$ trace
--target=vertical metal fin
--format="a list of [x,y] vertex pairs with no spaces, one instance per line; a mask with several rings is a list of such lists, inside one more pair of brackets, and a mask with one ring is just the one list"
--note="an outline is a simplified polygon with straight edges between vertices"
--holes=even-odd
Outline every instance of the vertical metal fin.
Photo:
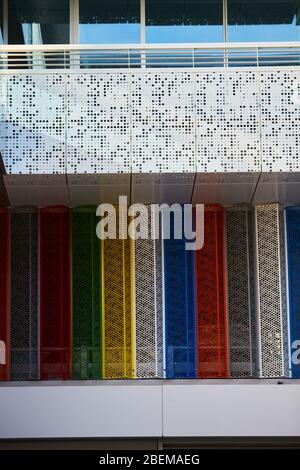
[[70,228],[70,209],[63,206],[56,206],[40,209],[40,349],[40,379],[70,379],[71,365],[71,301],[70,296],[71,292],[70,285],[70,243],[71,239]]
[[224,259],[224,209],[219,206],[214,205],[212,206],[205,206],[204,227],[204,247],[196,252],[197,286],[197,317],[198,339],[198,377],[227,377],[228,371],[227,321],[226,316],[225,274]]
[[37,380],[38,376],[38,209],[33,207],[18,207],[11,210],[11,312],[10,335],[11,354],[10,367],[12,380]]
[[73,209],[72,214],[72,301],[72,379],[99,379],[102,375],[102,359],[101,326],[102,315],[101,308],[101,242],[96,234],[96,227],[97,223],[96,212],[96,206],[86,206]]
[[285,238],[284,232],[283,209],[277,204],[268,204],[255,207],[257,280],[258,298],[257,304],[259,319],[258,343],[260,360],[260,375],[263,377],[276,377],[289,376],[288,322],[286,285]]
[[[103,371],[105,379],[122,378],[134,378],[134,339],[133,316],[132,269],[133,248],[131,239],[121,239],[119,236],[119,208],[116,208],[117,235],[117,239],[107,239],[103,241],[104,285],[103,337],[104,343]],[[112,222],[111,217],[110,213],[107,218]]]
[[195,299],[195,273],[194,252],[186,250],[185,239],[174,239],[174,218],[171,214],[170,232],[171,237],[162,241],[164,252],[164,277],[165,321],[165,334],[166,374],[167,378],[191,378],[196,377],[196,322]]
[[0,380],[6,380],[9,378],[8,367],[9,347],[8,328],[8,309],[9,287],[9,213],[7,209],[0,207],[0,281]]
[[252,209],[248,206],[238,206],[225,209],[226,223],[227,267],[227,298],[229,329],[229,341],[230,375],[235,378],[255,376],[257,364],[256,349],[256,318],[254,285],[253,244],[253,230]]

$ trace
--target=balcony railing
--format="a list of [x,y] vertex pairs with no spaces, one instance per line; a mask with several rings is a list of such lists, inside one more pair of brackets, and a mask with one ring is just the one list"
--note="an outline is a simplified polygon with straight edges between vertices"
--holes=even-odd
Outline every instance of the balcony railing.
[[90,45],[9,45],[0,46],[0,68],[2,72],[6,70],[39,69],[79,69],[154,68],[183,68],[228,67],[295,66],[300,66],[300,42],[274,43],[225,43],[176,44]]

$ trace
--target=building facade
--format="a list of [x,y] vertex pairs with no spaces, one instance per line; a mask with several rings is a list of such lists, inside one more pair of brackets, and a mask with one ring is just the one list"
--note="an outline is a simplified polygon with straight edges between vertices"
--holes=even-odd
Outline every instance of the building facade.
[[[0,334],[1,348],[0,377],[6,423],[12,422],[11,414],[18,399],[27,407],[36,399],[40,406],[52,406],[56,392],[62,404],[72,395],[64,419],[72,413],[81,393],[94,406],[103,399],[106,425],[97,424],[97,416],[86,422],[81,430],[73,423],[60,435],[58,414],[41,437],[147,437],[164,438],[206,436],[256,435],[254,426],[247,429],[237,417],[234,428],[221,424],[214,413],[207,424],[205,409],[196,407],[199,397],[212,408],[211,393],[215,400],[225,393],[225,407],[231,409],[237,395],[242,403],[252,393],[255,404],[247,411],[270,423],[256,431],[267,435],[298,435],[298,426],[291,418],[290,431],[281,424],[274,428],[265,406],[269,399],[279,408],[289,399],[292,407],[300,372],[298,358],[300,317],[298,267],[300,256],[298,252],[300,205],[299,147],[300,131],[300,0],[159,0],[54,0],[0,0],[0,141],[1,163],[0,188]],[[126,196],[128,204],[145,204],[146,225],[151,222],[153,204],[204,204],[204,247],[192,253],[173,235],[165,241],[161,225],[158,239],[118,239],[100,241],[96,234],[98,205],[105,202],[117,206],[120,196]],[[1,430],[0,437],[39,437],[40,428],[30,424],[27,430],[16,430],[18,420]],[[276,381],[287,382],[286,395],[276,398]],[[130,416],[137,400],[137,411],[144,417],[142,424]],[[180,396],[187,404],[179,410]],[[192,417],[196,408],[200,424]],[[192,216],[195,224],[198,217],[194,208]]]

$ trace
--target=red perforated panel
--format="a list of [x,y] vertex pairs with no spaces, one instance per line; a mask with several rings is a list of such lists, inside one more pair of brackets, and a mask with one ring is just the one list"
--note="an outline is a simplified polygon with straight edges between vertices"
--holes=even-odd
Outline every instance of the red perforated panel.
[[70,342],[71,338],[70,279],[70,210],[65,207],[48,207],[40,210],[40,375],[41,379],[65,379],[70,378],[71,352]]
[[197,328],[198,342],[197,347],[198,377],[227,377],[228,363],[226,312],[224,254],[224,212],[222,208],[218,206],[205,206],[204,245],[202,249],[195,252],[196,260],[197,284]]
[[0,208],[0,342],[0,380],[4,380],[8,379],[8,351],[9,347],[8,342],[8,317],[9,275],[9,214],[8,210],[4,208]]

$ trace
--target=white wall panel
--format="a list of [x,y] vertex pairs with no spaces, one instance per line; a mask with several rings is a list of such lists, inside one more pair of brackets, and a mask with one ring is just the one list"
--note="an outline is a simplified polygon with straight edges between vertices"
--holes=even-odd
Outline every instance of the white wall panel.
[[300,70],[277,70],[275,69],[271,71],[261,72],[261,119],[262,124],[261,128],[262,138],[262,172],[285,172],[300,171],[299,155],[300,141]]
[[195,97],[194,90],[194,74],[189,72],[148,72],[132,74],[132,173],[150,173],[195,172],[195,118],[194,101]]
[[135,174],[190,173],[235,173],[284,172],[299,171],[298,153],[300,141],[300,69],[230,68],[226,70],[213,69],[209,70],[134,70],[65,72],[24,72],[0,76],[0,147],[7,174],[60,174],[131,173]]
[[261,168],[260,159],[260,134],[259,111],[259,91],[258,72],[239,69],[238,71],[232,71],[217,72],[213,71],[197,73],[196,78],[196,121],[197,161],[197,172],[259,172]]
[[2,113],[5,121],[1,126],[1,132],[4,137],[1,146],[4,165],[8,174],[64,174],[66,170],[65,151],[65,75],[61,74],[35,74],[1,76]]
[[67,97],[68,104],[67,115],[67,173],[71,174],[76,173],[130,173],[130,97],[130,76],[125,73],[109,73],[93,73],[73,74],[68,76]]

